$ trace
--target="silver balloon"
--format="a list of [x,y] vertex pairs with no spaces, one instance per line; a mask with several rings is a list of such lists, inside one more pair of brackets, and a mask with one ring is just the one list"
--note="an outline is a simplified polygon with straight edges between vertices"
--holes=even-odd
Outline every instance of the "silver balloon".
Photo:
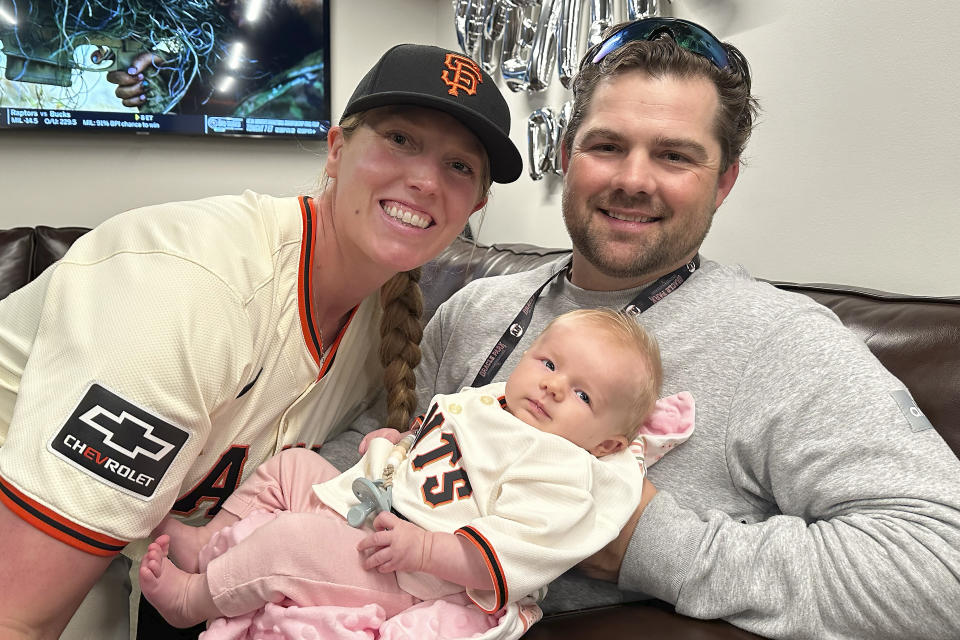
[[467,18],[467,12],[470,6],[470,0],[452,0],[454,16],[454,26],[460,48],[466,52],[468,49],[468,39],[466,26]]
[[485,19],[493,0],[453,0],[455,26],[460,48],[469,56],[476,58],[483,32]]
[[561,82],[565,88],[569,88],[573,77],[576,73],[581,55],[590,47],[600,41],[602,32],[613,23],[613,0],[591,0],[590,25],[588,33],[586,46],[581,49],[580,45],[581,19],[583,0],[562,0],[563,5],[558,44],[558,74]]
[[547,171],[553,171],[555,153],[556,129],[556,124],[553,112],[550,108],[541,108],[532,112],[527,122],[528,162],[528,173],[534,181],[542,179]]
[[591,9],[591,23],[588,33],[587,44],[587,48],[599,43],[602,39],[604,31],[613,24],[614,18],[614,13],[613,0],[592,0]]
[[514,2],[506,9],[502,40],[501,74],[508,88],[513,92],[526,91],[529,86],[528,68],[535,32],[535,26],[532,16],[537,14],[541,2],[537,0],[521,7]]
[[569,88],[571,79],[575,73],[579,59],[579,46],[580,20],[582,5],[581,0],[562,0],[562,18],[558,42],[558,56],[557,67],[560,80],[564,88]]
[[563,176],[562,159],[562,139],[566,128],[570,120],[573,104],[573,100],[568,100],[562,106],[560,110],[555,116],[554,129],[554,152],[551,170],[557,175]]
[[542,2],[529,63],[527,91],[534,92],[543,91],[549,86],[556,61],[558,35],[562,16],[563,0],[543,0]]
[[627,20],[633,20],[646,18],[660,15],[660,4],[659,0],[626,0]]
[[492,76],[500,68],[502,57],[502,37],[507,18],[507,13],[509,9],[508,3],[501,0],[488,0],[490,5],[484,25],[479,54],[479,61],[486,72]]

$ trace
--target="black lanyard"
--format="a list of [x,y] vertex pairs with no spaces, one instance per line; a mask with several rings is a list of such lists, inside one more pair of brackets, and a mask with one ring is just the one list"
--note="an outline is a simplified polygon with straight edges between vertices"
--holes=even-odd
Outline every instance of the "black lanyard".
[[[565,276],[572,264],[572,257],[560,270],[552,274],[532,295],[505,331],[480,368],[471,386],[476,387],[485,385],[491,382],[503,363],[516,347],[529,325],[537,302],[542,291],[559,276]],[[698,253],[690,262],[663,276],[640,291],[622,310],[627,315],[636,316],[645,311],[682,285],[690,275],[700,267],[700,257]]]

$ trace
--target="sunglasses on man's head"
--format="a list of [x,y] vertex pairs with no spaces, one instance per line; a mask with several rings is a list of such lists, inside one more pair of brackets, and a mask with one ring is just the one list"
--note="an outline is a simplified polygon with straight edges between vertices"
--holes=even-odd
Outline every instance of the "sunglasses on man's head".
[[692,22],[677,18],[658,17],[638,20],[626,25],[590,49],[581,62],[581,70],[589,64],[597,64],[608,55],[631,41],[651,40],[663,33],[667,33],[681,47],[691,52],[707,58],[721,70],[731,68],[727,53],[719,40],[704,28]]

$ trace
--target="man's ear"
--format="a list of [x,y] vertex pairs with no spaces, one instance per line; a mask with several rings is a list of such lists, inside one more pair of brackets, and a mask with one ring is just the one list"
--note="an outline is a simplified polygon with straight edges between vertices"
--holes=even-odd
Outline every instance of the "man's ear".
[[339,170],[339,163],[342,157],[344,138],[343,129],[339,126],[334,126],[329,129],[327,134],[328,152],[325,167],[325,171],[328,176],[335,179]]
[[728,169],[719,176],[715,208],[719,208],[722,203],[726,198],[732,189],[738,177],[740,164],[737,157],[732,163]]
[[561,165],[562,171],[565,175],[568,169],[569,161],[569,157],[567,147],[561,139]]
[[594,446],[589,452],[597,457],[600,457],[621,451],[629,445],[629,442],[625,436],[621,435],[606,439]]

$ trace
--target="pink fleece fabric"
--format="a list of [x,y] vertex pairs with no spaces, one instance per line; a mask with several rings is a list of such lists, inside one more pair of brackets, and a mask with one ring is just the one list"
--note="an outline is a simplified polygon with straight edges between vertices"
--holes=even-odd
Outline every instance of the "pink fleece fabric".
[[685,391],[658,400],[652,413],[644,422],[637,436],[630,446],[631,451],[646,468],[656,462],[672,449],[687,440],[693,432],[695,425],[695,403],[691,394]]
[[[212,621],[200,636],[201,640],[318,640],[331,638],[350,640],[447,640],[472,638],[496,626],[500,617],[483,613],[461,593],[447,599],[417,603],[388,618],[383,607],[378,604],[358,606],[297,606],[288,602],[268,603],[259,610],[234,617],[221,617]],[[200,554],[201,571],[212,560],[248,536],[259,527],[274,521],[276,514],[256,510],[236,523],[217,532]]]

